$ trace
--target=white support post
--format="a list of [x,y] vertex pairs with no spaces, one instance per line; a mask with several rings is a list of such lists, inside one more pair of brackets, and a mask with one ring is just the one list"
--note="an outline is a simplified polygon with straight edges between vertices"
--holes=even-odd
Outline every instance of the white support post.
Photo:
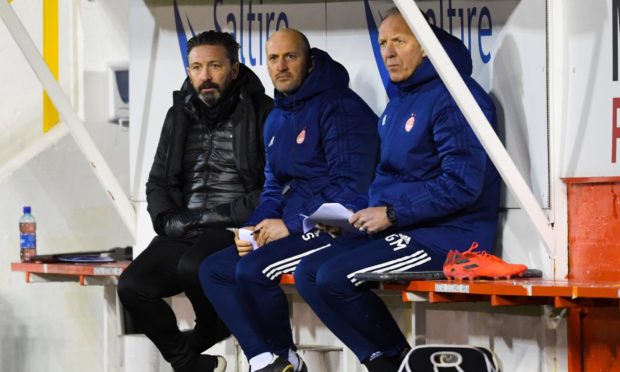
[[425,51],[442,80],[459,107],[502,178],[530,219],[545,244],[549,257],[554,258],[554,235],[548,219],[525,181],[474,98],[422,14],[415,1],[407,0],[393,0]]
[[564,20],[564,12],[565,0],[547,0],[547,12],[548,58],[547,68],[548,84],[548,99],[549,105],[548,109],[550,132],[549,150],[550,162],[550,179],[551,220],[554,224],[556,257],[554,264],[554,278],[564,278],[568,272],[568,212],[567,185],[560,179],[563,171],[563,159],[565,140],[565,104],[566,100],[565,93],[567,91],[565,86],[567,66],[566,34]]
[[45,63],[31,38],[12,8],[6,0],[0,0],[0,16],[43,86],[59,113],[63,122],[67,125],[71,134],[97,177],[133,238],[135,241],[136,227],[136,214],[131,203],[101,154],[73,108],[69,100]]

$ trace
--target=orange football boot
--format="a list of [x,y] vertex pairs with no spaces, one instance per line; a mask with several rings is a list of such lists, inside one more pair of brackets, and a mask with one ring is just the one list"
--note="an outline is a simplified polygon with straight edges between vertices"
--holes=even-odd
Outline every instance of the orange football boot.
[[454,250],[449,252],[443,266],[444,275],[449,279],[453,279],[460,280],[467,279],[471,280],[482,277],[498,279],[503,278],[509,279],[510,277],[517,276],[523,273],[527,270],[527,266],[522,264],[513,264],[507,263],[499,258],[486,252],[473,252],[478,246],[478,242],[473,242],[470,248],[466,251],[462,253]]

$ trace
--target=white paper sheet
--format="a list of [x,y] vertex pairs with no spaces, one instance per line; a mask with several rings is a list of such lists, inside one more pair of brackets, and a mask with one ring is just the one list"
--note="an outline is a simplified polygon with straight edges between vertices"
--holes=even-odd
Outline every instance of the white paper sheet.
[[250,241],[254,250],[258,248],[257,242],[256,242],[254,238],[253,231],[248,229],[240,228],[238,231],[239,235],[239,239],[243,241]]
[[354,230],[354,228],[348,221],[350,217],[353,213],[339,203],[324,203],[312,214],[310,216],[306,216],[303,221],[303,228],[305,233],[313,229],[318,224],[322,224],[327,226],[338,227],[343,230]]

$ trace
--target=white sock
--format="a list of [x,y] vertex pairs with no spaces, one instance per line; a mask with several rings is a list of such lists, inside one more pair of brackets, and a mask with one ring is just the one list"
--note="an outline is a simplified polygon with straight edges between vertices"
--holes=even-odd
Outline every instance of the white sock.
[[298,371],[300,367],[300,359],[298,355],[294,350],[290,349],[289,348],[288,357],[288,361],[293,365],[294,369],[294,371]]
[[273,354],[269,352],[265,352],[251,358],[249,361],[250,367],[250,371],[256,371],[261,369],[265,367],[271,363],[274,358],[274,354]]

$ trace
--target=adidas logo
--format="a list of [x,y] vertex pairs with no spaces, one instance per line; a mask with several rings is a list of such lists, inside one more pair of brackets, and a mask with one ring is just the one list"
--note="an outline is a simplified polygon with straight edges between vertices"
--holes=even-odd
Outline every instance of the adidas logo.
[[411,237],[401,233],[399,233],[399,236],[405,244],[409,244],[409,243],[411,239]]

